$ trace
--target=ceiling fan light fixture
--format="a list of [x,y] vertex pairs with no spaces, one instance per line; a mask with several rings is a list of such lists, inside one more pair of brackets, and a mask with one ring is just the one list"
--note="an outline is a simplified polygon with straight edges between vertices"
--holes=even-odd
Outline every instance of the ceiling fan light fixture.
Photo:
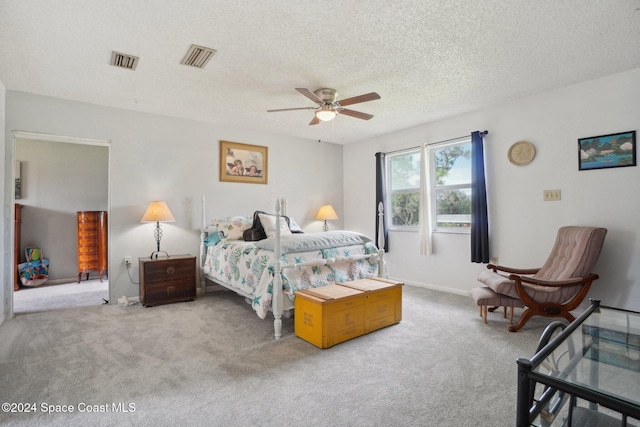
[[336,112],[330,107],[332,106],[324,105],[318,110],[317,110],[315,114],[318,119],[322,121],[329,121],[336,117]]

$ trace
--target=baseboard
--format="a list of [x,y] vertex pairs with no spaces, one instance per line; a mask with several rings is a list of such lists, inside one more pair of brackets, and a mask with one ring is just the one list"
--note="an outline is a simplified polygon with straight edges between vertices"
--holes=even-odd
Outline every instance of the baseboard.
[[441,286],[425,283],[402,280],[401,278],[395,278],[390,278],[390,279],[402,282],[403,284],[439,291],[459,295],[463,296],[467,296],[469,295],[468,291],[457,289],[453,289]]
[[[80,283],[88,281],[99,280],[99,275],[92,276],[90,275],[88,280],[86,279],[86,275],[83,275],[80,282],[78,282],[78,276],[68,278],[50,279],[45,284],[58,285],[56,284],[76,283]],[[102,281],[108,281],[108,275],[103,275]]]
[[73,278],[51,279],[50,279],[45,283],[48,284],[53,285],[70,283],[73,282],[77,282],[77,277],[73,277]]

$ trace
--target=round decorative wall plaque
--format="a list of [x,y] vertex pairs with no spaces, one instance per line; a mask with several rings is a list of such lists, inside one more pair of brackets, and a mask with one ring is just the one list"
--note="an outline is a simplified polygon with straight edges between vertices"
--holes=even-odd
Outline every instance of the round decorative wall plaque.
[[526,165],[532,161],[535,156],[535,147],[530,142],[524,141],[520,141],[515,143],[509,148],[508,153],[508,158],[510,162],[514,164],[519,166]]

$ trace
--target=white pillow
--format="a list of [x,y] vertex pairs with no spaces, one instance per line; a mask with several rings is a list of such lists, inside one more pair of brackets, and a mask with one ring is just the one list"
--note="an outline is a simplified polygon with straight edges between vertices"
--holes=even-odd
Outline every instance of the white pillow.
[[[261,223],[267,237],[274,237],[276,233],[276,216],[272,215],[262,214],[258,214]],[[291,232],[284,217],[280,217],[280,235],[291,234]]]

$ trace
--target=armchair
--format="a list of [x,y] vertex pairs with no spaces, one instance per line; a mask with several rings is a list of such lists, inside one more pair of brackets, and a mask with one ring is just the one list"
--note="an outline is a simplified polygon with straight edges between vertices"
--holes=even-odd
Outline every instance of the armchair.
[[514,332],[522,328],[531,317],[537,315],[548,317],[563,317],[570,322],[575,318],[570,312],[578,307],[587,294],[592,283],[599,276],[591,271],[599,256],[607,230],[603,228],[593,227],[567,226],[559,228],[553,249],[543,266],[539,268],[519,269],[490,264],[487,265],[488,270],[480,273],[477,279],[496,293],[521,300],[526,307],[517,324],[508,327],[510,331]]

